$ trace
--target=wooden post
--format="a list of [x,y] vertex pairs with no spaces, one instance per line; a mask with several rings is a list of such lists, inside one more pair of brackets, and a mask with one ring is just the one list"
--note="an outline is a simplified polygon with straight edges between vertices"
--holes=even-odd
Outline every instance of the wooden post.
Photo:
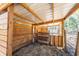
[[10,56],[12,55],[12,46],[13,34],[13,11],[14,7],[13,9],[13,4],[9,6],[7,10],[8,12],[8,29],[7,33],[8,31],[7,40],[7,55]]
[[78,31],[77,40],[77,44],[76,42],[77,46],[76,44],[76,50],[75,55],[78,56],[79,56],[79,33]]
[[62,48],[64,48],[64,21],[62,21]]
[[34,25],[32,25],[32,43],[34,43]]
[[66,49],[66,30],[64,30],[64,51],[67,52]]

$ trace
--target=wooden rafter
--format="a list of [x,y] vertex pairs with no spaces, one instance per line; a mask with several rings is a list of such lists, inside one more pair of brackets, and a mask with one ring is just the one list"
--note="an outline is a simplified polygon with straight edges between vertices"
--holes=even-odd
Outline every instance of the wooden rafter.
[[14,12],[14,15],[21,18],[21,19],[26,20],[33,23],[35,22],[29,19],[29,18],[24,16],[23,14],[16,12]]
[[52,23],[61,22],[65,19],[63,17],[62,19],[54,20],[50,20],[52,21],[45,22],[34,24],[32,25],[39,25],[48,24]]
[[0,12],[4,10],[9,7],[12,3],[7,3],[0,6]]
[[64,20],[74,13],[78,8],[79,10],[79,3],[78,3],[72,8],[71,9],[68,13],[64,18]]
[[21,7],[22,6],[27,10],[30,12],[37,18],[41,21],[44,22],[44,18],[43,18],[37,13],[30,7],[29,6],[29,5],[25,3],[21,3]]

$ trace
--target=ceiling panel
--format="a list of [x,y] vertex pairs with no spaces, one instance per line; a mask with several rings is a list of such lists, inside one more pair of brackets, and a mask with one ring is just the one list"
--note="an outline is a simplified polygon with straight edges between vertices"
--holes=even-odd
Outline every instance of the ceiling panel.
[[65,17],[70,10],[75,4],[76,3],[54,3],[54,19],[60,19],[64,17]]
[[[45,21],[49,21],[55,19],[53,20],[57,20],[65,17],[70,10],[75,4],[76,3],[54,3],[54,13],[53,10],[53,4],[51,3],[27,3],[28,6],[37,14]],[[25,9],[21,6],[19,5],[21,4],[15,4],[16,6],[14,8],[15,12],[18,12],[22,14],[26,17],[27,17],[31,20],[36,23],[39,23],[43,21],[41,21],[32,14],[32,13]],[[53,18],[53,16],[54,16],[54,17]]]

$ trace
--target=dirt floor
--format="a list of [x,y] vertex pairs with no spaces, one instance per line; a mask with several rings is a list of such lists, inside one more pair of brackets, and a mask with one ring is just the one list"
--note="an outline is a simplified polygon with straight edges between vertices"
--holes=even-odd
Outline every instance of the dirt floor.
[[28,46],[26,46],[20,49],[15,53],[12,55],[17,56],[67,56],[69,55],[62,50],[57,49],[55,46],[46,45],[44,44],[35,43],[33,44],[32,44]]

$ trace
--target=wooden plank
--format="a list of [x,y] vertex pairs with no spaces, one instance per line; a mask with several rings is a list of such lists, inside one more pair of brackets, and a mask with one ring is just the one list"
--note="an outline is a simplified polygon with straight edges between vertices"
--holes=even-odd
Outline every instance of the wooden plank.
[[2,40],[7,41],[7,37],[5,36],[0,35],[0,40]]
[[14,37],[14,41],[13,39],[14,44],[13,47],[20,45],[23,43],[27,42],[28,41],[33,40],[30,38],[33,38],[29,35],[25,36]]
[[33,23],[26,22],[21,19],[22,20],[14,19],[14,22],[19,22],[25,24],[30,24],[31,25]]
[[[32,34],[26,34],[28,35],[24,35],[16,36],[18,35],[14,36],[14,39],[18,39],[16,40],[24,38],[27,39],[27,38],[32,36]],[[29,39],[28,38],[28,40],[29,40]]]
[[58,36],[55,36],[55,46],[59,47],[58,46]]
[[51,36],[51,45],[55,46],[53,45],[55,45],[55,40],[54,36]]
[[62,47],[61,40],[62,40],[61,36],[59,36],[59,47]]
[[19,49],[27,45],[32,43],[32,41],[28,41],[26,42],[21,44],[17,46],[13,46],[13,50],[14,48],[13,52],[15,52]]
[[0,46],[0,52],[2,52],[5,56],[6,54],[6,52],[7,48]]
[[19,48],[17,47],[24,43],[29,41],[33,39],[32,38],[31,25],[29,28],[31,29],[26,28],[28,29],[22,29],[16,30],[16,27],[14,32],[13,35],[14,33],[13,41],[14,45],[13,43],[13,50]]
[[16,36],[21,35],[28,35],[32,34],[30,31],[30,33],[26,31],[25,33],[23,32],[18,33],[20,32],[18,32],[13,35],[18,35]]
[[0,40],[0,45],[4,47],[7,47],[7,43],[6,42],[8,41],[4,41]]
[[0,30],[0,35],[5,35],[6,37],[7,33],[7,30]]
[[28,29],[32,29],[30,27],[32,26],[28,26],[25,28],[19,28],[17,27],[13,30],[20,31],[24,31],[28,30],[31,31]]
[[7,14],[9,13],[5,12],[2,11],[0,15],[0,53],[3,53],[0,55],[6,55],[6,51],[5,51],[7,48]]
[[24,27],[28,26],[26,27],[31,26],[31,25],[26,24],[28,25],[24,24],[19,24],[15,23],[14,26],[23,26],[21,27],[26,26]]
[[7,30],[7,25],[6,24],[2,24],[1,26],[0,24],[0,30]]
[[7,56],[2,52],[0,51],[0,56],[5,56],[3,55]]
[[14,5],[10,5],[7,10],[8,10],[8,33],[7,31],[8,35],[8,36],[7,40],[8,38],[7,43],[7,55],[10,56],[12,55],[12,46],[13,34],[13,16],[14,18],[13,13],[14,9]]
[[1,15],[0,13],[0,21],[1,19],[0,25],[6,25],[7,24],[7,20],[4,19],[7,19],[7,12],[4,12],[3,14],[3,11]]
[[21,26],[16,26],[16,29],[14,30],[26,29],[28,30],[30,28],[26,26],[27,27],[23,26],[19,27]]
[[0,51],[0,56],[6,56],[6,52],[5,54],[3,51]]

